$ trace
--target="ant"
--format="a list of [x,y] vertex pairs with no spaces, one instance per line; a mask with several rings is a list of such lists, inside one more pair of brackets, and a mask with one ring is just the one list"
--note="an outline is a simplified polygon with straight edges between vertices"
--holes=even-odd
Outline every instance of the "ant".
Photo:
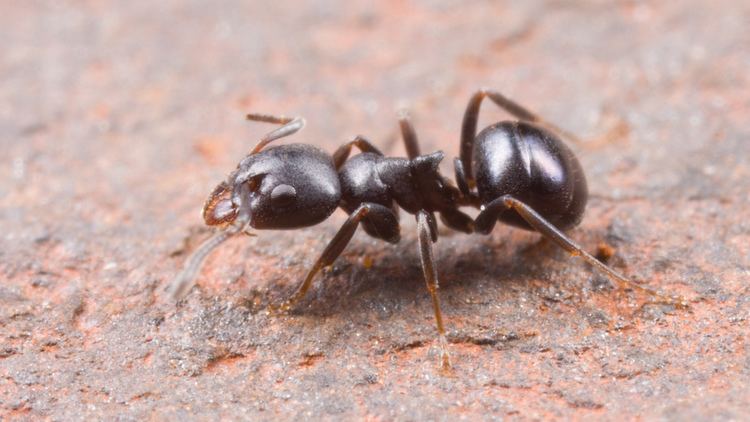
[[[662,303],[685,307],[685,301],[665,297],[654,291],[634,283],[585,251],[562,232],[580,224],[588,197],[586,180],[579,162],[560,138],[577,139],[497,92],[483,89],[472,95],[464,115],[461,134],[460,158],[454,159],[456,186],[440,174],[438,167],[445,155],[440,151],[421,156],[416,132],[408,116],[402,112],[399,123],[408,158],[386,157],[366,138],[359,136],[339,147],[332,156],[309,144],[288,144],[266,147],[269,143],[295,133],[304,127],[305,119],[256,114],[247,115],[248,120],[282,125],[265,135],[227,178],[216,186],[204,204],[202,215],[206,224],[222,228],[193,252],[171,286],[172,297],[179,300],[188,292],[207,255],[226,240],[249,229],[295,229],[315,225],[325,220],[340,206],[349,217],[323,251],[293,295],[272,310],[287,312],[304,297],[317,273],[334,262],[350,241],[360,224],[368,235],[394,244],[400,241],[399,208],[416,217],[419,252],[426,285],[431,297],[437,327],[442,367],[451,367],[438,293],[438,281],[432,248],[438,237],[436,212],[445,226],[461,232],[489,234],[497,221],[523,229],[537,231],[575,256],[579,256],[612,278],[622,290],[630,288],[656,298]],[[480,106],[485,97],[520,120],[495,123],[476,134]],[[475,220],[458,209],[463,206],[478,208],[479,212]],[[354,146],[361,152],[349,157]]]

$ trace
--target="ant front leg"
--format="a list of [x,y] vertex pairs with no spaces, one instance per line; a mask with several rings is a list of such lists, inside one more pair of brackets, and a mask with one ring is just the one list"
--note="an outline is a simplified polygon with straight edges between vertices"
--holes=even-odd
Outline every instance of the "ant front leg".
[[292,297],[279,306],[276,310],[287,311],[302,299],[308,291],[315,276],[321,269],[332,264],[350,242],[360,223],[364,220],[371,224],[386,240],[397,243],[399,239],[399,230],[398,219],[390,209],[381,205],[372,203],[363,203],[349,217],[326,247]]
[[430,216],[428,212],[421,210],[417,214],[419,249],[423,272],[428,290],[431,296],[437,328],[441,360],[441,364],[444,370],[450,368],[450,357],[447,348],[447,343],[442,315],[439,302],[438,292],[439,286],[438,277],[435,268],[432,244],[437,239],[437,234],[433,232],[434,217]]
[[672,305],[680,309],[684,309],[688,307],[686,300],[680,297],[674,298],[666,297],[651,289],[638,285],[610,267],[598,260],[553,225],[546,220],[532,208],[523,202],[509,195],[505,195],[493,201],[482,210],[475,220],[477,231],[484,234],[490,233],[495,224],[499,213],[512,208],[520,216],[533,228],[542,235],[551,240],[574,256],[580,256],[587,262],[603,272],[616,282],[620,290],[632,289],[656,299],[655,303]]

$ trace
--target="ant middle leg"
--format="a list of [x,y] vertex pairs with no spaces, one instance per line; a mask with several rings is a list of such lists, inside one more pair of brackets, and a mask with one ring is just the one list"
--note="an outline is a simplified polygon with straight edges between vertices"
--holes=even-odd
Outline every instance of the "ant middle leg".
[[431,296],[438,334],[438,341],[440,350],[441,364],[443,369],[451,368],[450,357],[447,348],[447,343],[442,315],[440,307],[438,294],[439,286],[438,277],[435,268],[432,244],[436,237],[433,233],[432,224],[430,221],[435,219],[427,212],[421,209],[417,214],[418,232],[419,248],[422,267],[428,291]]
[[421,155],[417,135],[407,111],[401,110],[399,117],[399,124],[407,155],[410,160],[415,158]]
[[291,298],[282,303],[276,310],[284,312],[290,309],[303,298],[309,289],[316,274],[323,268],[332,264],[349,243],[361,222],[366,221],[382,235],[384,239],[397,242],[399,237],[399,229],[398,220],[392,210],[382,205],[371,203],[363,203],[349,217],[326,247],[321,255],[310,270]]
[[477,217],[475,221],[477,231],[481,233],[489,233],[497,220],[498,214],[511,208],[535,230],[561,247],[574,256],[578,256],[610,277],[618,286],[620,290],[632,289],[655,299],[655,303],[672,305],[679,309],[687,309],[687,300],[681,297],[667,297],[653,290],[637,284],[594,257],[544,218],[527,204],[509,195],[505,195],[494,200],[483,209]]

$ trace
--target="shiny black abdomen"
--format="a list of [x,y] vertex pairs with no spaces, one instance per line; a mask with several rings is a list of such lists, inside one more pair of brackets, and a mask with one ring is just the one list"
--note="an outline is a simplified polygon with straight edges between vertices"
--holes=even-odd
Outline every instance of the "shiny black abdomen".
[[[485,205],[504,195],[511,195],[529,205],[551,223],[560,229],[565,230],[576,226],[582,219],[588,195],[586,180],[580,164],[572,152],[559,138],[545,130],[524,122],[501,122],[486,128],[478,134],[474,142],[473,159],[473,170],[481,203]],[[532,229],[514,211],[509,210],[498,217],[500,221],[525,229]]]

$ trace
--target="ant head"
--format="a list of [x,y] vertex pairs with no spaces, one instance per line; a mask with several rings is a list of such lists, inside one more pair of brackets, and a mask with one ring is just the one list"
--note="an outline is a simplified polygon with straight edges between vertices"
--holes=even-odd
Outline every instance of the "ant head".
[[339,204],[340,192],[338,177],[329,157],[321,151],[306,145],[292,144],[267,149],[259,153],[248,156],[229,177],[226,181],[219,184],[210,194],[203,207],[203,219],[208,226],[232,226],[236,231],[248,224],[254,229],[290,229],[314,225],[328,217]]

